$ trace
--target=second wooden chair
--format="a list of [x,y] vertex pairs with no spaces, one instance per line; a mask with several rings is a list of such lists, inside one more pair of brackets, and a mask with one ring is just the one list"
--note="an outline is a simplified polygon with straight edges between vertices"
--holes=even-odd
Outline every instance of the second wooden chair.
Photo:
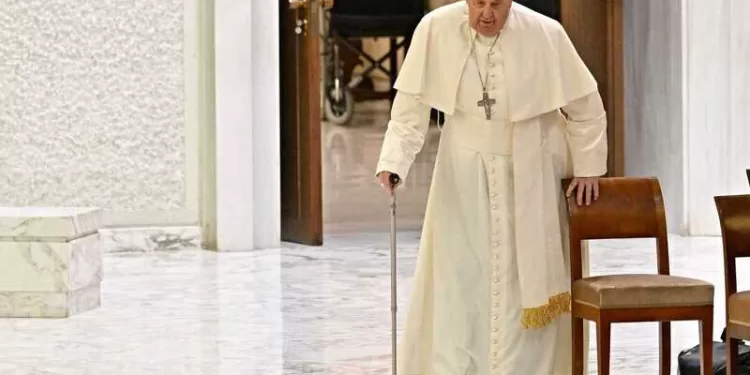
[[737,287],[736,259],[740,257],[750,257],[750,195],[738,195],[734,196],[715,196],[715,203],[717,207],[722,233],[725,264],[725,282],[727,333],[728,349],[726,353],[727,357],[727,375],[739,375],[738,358],[738,351],[739,339],[750,340],[750,291],[738,292]]

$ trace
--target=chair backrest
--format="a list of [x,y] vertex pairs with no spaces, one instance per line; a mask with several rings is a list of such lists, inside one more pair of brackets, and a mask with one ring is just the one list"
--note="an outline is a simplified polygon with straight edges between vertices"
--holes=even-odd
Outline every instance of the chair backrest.
[[340,14],[366,16],[382,16],[411,14],[424,14],[426,9],[425,0],[335,0],[331,13]]
[[736,292],[736,258],[741,257],[750,257],[750,195],[730,195],[728,196],[717,196],[714,198],[719,218],[722,236],[725,261],[725,275],[727,283],[726,287],[728,295]]
[[[570,226],[571,276],[576,280],[581,278],[581,241],[587,240],[633,238],[655,238],[657,245],[658,274],[669,274],[669,261],[666,219],[661,189],[658,180],[654,178],[628,178],[599,178],[599,198],[588,206],[578,206],[575,194],[567,199],[567,204]],[[562,189],[566,189],[571,181],[565,181]]]

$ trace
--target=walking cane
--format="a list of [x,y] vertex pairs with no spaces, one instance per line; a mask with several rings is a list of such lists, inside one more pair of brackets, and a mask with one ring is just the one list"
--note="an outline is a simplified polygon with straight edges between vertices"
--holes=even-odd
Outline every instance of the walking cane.
[[[397,263],[396,240],[396,202],[395,191],[392,190],[391,197],[390,208],[391,221],[390,236],[391,244],[390,242],[391,276],[391,317],[392,323],[391,340],[392,362],[392,374],[397,375]],[[401,180],[399,176],[395,174],[391,174],[389,180],[392,189],[396,187]]]

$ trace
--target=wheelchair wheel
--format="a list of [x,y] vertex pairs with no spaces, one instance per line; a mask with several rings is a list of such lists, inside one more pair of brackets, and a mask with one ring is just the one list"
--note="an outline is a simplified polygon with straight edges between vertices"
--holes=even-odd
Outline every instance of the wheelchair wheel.
[[347,124],[351,119],[353,115],[354,103],[354,97],[350,90],[343,90],[343,96],[337,100],[333,94],[333,89],[331,89],[326,96],[324,108],[325,117],[330,122],[339,125]]

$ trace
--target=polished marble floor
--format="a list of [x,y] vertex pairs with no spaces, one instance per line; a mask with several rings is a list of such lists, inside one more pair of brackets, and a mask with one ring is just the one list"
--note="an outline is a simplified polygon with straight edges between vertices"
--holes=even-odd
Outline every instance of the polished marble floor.
[[[177,250],[200,242],[182,232],[166,234],[156,231],[140,242],[134,241],[129,233],[110,233],[105,236],[106,247],[102,308],[63,320],[0,320],[0,375],[289,375],[308,374],[331,375],[384,375],[390,373],[389,251],[387,198],[372,177],[388,115],[381,102],[359,106],[355,120],[350,126],[325,125],[324,150],[326,244],[318,249],[286,244],[282,249],[245,253],[217,254],[196,249]],[[399,323],[404,320],[416,256],[420,226],[440,131],[433,127],[399,198]],[[671,238],[673,273],[711,280],[716,286],[716,339],[724,322],[721,243],[719,238]],[[613,375],[656,374],[658,346],[656,324],[616,325],[613,331]],[[592,273],[597,274],[617,272],[654,272],[655,264],[652,240],[598,241],[592,250]],[[673,360],[681,349],[694,346],[699,338],[697,322],[676,323],[673,332]],[[750,272],[742,272],[740,287],[750,289]],[[595,373],[595,355],[591,355],[591,374]],[[740,263],[741,270],[750,270],[750,264]]]
[[[130,375],[207,375],[388,374],[390,361],[389,258],[387,233],[329,235],[325,247],[315,248],[287,245],[280,249],[248,253],[218,254],[197,250],[106,253],[102,308],[63,320],[0,320],[0,375],[81,375],[85,374]],[[702,278],[717,284],[716,337],[723,326],[722,265],[719,238],[671,238],[673,273]],[[657,327],[652,324],[616,325],[613,334],[613,374],[657,374]],[[597,241],[592,254],[593,273],[620,272],[652,272],[655,268],[650,240]],[[401,232],[399,239],[399,291],[400,323],[405,312],[418,241],[418,232]],[[675,323],[673,342],[674,354],[697,343],[699,326],[695,322]],[[744,277],[739,285],[750,290],[750,279]],[[750,269],[750,264],[743,264],[741,269]]]

